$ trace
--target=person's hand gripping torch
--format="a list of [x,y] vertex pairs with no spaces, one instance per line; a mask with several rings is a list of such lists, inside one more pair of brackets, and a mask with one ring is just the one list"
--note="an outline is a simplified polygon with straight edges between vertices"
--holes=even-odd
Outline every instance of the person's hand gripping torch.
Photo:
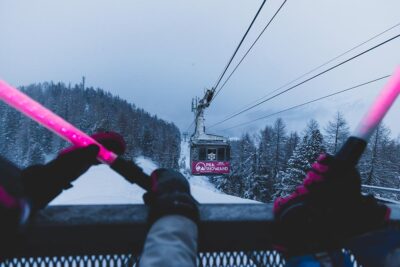
[[0,79],[0,99],[15,109],[34,120],[40,124],[76,146],[81,147],[93,144],[97,145],[100,149],[98,156],[97,155],[98,160],[110,166],[114,170],[130,182],[135,183],[147,190],[150,188],[150,177],[142,171],[143,170],[131,161],[128,161],[118,156],[114,153],[108,150],[103,146],[91,137],[63,119],[28,96],[20,91],[14,88]]

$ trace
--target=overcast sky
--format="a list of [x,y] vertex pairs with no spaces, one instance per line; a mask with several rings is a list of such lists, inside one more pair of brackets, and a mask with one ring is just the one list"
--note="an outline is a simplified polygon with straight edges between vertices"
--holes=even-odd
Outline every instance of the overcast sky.
[[[66,1],[43,0],[32,1],[0,0],[0,77],[17,86],[46,81],[79,83],[82,76],[86,76],[87,85],[105,89],[164,119],[176,123],[183,132],[194,119],[190,107],[192,97],[203,95],[204,89],[213,86],[262,2],[251,0],[204,0],[200,1],[176,0],[141,1],[71,0]],[[206,125],[212,125],[257,99],[322,63],[400,22],[400,0],[288,0],[285,6],[206,112]],[[229,127],[392,73],[400,63],[400,38],[391,42],[316,79],[225,123],[212,128],[210,132],[238,137],[244,131],[255,132],[267,124],[271,124],[276,117],[227,131]],[[287,125],[287,130],[301,130],[310,118],[315,118],[324,126],[338,110],[343,112],[353,128],[386,82],[381,81],[305,107],[281,114]],[[238,60],[283,1],[268,0],[238,55]],[[400,132],[400,103],[399,99],[385,121],[396,137]],[[400,33],[399,26],[342,58],[332,63],[328,67]]]

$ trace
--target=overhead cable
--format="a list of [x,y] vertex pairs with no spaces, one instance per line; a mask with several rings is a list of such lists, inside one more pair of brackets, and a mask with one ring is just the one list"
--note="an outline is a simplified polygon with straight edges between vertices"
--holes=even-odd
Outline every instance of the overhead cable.
[[246,122],[227,128],[223,129],[224,130],[228,130],[246,125],[250,124],[254,122],[274,116],[303,106],[331,97],[348,91],[367,85],[381,80],[390,77],[390,75],[386,75],[379,78],[374,79],[351,87],[322,97],[317,98],[307,102],[293,106],[289,108],[276,112],[269,114],[253,120]]
[[246,31],[238,45],[235,50],[233,54],[225,67],[222,73],[218,79],[214,87],[212,88],[216,89],[221,81],[226,72],[230,65],[237,52],[242,44],[247,35],[254,23],[259,14],[263,7],[266,1],[267,0],[263,0],[262,4],[261,5],[253,19]]
[[[239,110],[239,111],[252,105],[257,102],[262,100],[279,90],[301,79],[315,71],[327,65],[337,59],[351,52],[365,44],[375,39],[389,31],[399,26],[400,26],[400,23],[397,23],[389,28],[373,36],[359,44],[343,52],[338,55],[319,65],[313,68],[305,73],[277,88],[260,98],[246,105],[240,109]],[[224,86],[229,78],[233,73],[233,71],[228,78],[224,83],[221,88]],[[237,65],[235,69],[238,67]]]
[[311,77],[304,80],[272,96],[251,106],[243,110],[232,115],[225,119],[210,126],[208,127],[210,128],[225,122],[235,117],[256,107],[281,95],[296,88],[297,87],[318,77],[334,69],[363,55],[383,45],[400,37],[400,34],[397,35],[386,40],[370,48],[335,65],[323,71],[316,74]]
[[186,132],[188,132],[190,128],[194,125],[195,121],[194,119],[187,129]]
[[288,0],[285,0],[278,9],[258,36],[247,51],[246,52],[239,62],[219,89],[214,96],[214,100],[219,93],[224,87],[228,81],[235,72],[240,65],[243,61],[245,57],[246,57],[257,42],[265,31],[269,26],[280,11],[283,7],[287,1]]

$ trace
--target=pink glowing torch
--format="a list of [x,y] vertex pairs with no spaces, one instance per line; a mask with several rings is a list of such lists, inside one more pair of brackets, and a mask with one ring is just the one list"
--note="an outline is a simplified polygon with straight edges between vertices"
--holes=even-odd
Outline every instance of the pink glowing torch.
[[396,99],[400,92],[400,67],[398,67],[371,107],[364,116],[353,134],[346,142],[341,149],[334,157],[350,161],[354,165],[357,163],[363,152],[369,139]]
[[23,93],[0,80],[0,98],[9,105],[13,107],[53,132],[75,145],[81,147],[91,144],[97,144],[100,148],[98,159],[102,162],[111,165],[117,157],[114,153],[106,149],[95,140],[72,125],[38,103]]
[[66,140],[77,146],[82,147],[92,144],[96,144],[100,149],[98,156],[98,160],[108,165],[117,172],[129,181],[133,183],[136,183],[146,189],[150,188],[150,178],[137,166],[133,162],[125,160],[119,157],[114,153],[108,150],[88,135],[75,127],[25,94],[9,85],[0,79],[0,99],[6,103],[55,133]]
[[383,119],[385,115],[396,99],[400,92],[400,67],[398,67],[394,74],[391,77],[389,81],[383,89],[373,105],[361,121],[358,126],[354,134],[357,137],[367,141],[370,137],[378,125]]

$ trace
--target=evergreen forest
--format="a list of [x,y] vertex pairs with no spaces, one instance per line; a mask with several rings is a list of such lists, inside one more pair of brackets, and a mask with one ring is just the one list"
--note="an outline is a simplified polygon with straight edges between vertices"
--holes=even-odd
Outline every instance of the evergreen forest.
[[[350,133],[348,124],[343,114],[339,112],[332,118],[327,119],[326,125],[320,126],[315,120],[311,119],[302,132],[288,132],[284,121],[279,117],[272,125],[268,125],[257,134],[244,133],[238,140],[232,140],[231,164],[232,170],[230,175],[211,177],[211,181],[223,192],[245,198],[257,200],[263,202],[269,202],[280,196],[286,196],[295,190],[301,183],[312,164],[321,153],[335,154],[348,137]],[[400,138],[392,138],[390,129],[382,123],[374,133],[358,165],[358,169],[361,175],[362,184],[390,188],[400,188]],[[362,192],[371,193],[379,197],[394,200],[400,200],[400,194],[395,192],[373,189],[362,187]]]
[[[101,89],[85,88],[83,83],[72,86],[61,83],[46,82],[18,88],[33,98],[80,129],[89,134],[104,131],[113,131],[122,134],[127,144],[127,151],[124,156],[132,160],[135,156],[142,155],[148,157],[162,167],[177,168],[180,152],[180,133],[178,128],[173,124],[160,119],[116,96]],[[0,104],[0,154],[22,167],[34,164],[43,163],[55,157],[59,151],[68,146],[67,142],[35,122],[3,103]]]

